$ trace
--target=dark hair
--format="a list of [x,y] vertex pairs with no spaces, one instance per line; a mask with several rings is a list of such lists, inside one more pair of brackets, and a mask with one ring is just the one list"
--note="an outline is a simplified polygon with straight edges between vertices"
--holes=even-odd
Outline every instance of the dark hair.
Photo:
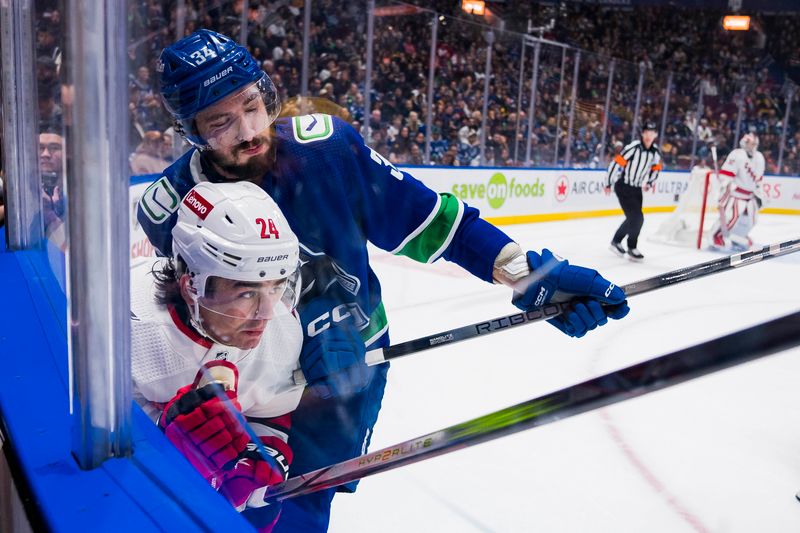
[[655,122],[651,120],[645,120],[643,124],[642,131],[648,130],[657,131],[657,127]]
[[[176,266],[174,259],[170,258],[164,262],[154,264],[150,273],[155,277],[155,300],[157,304],[165,306],[172,306],[177,313],[181,321],[185,324],[191,324],[191,316],[189,308],[181,293],[180,284],[180,279],[182,275],[188,271],[187,266],[179,255]],[[162,268],[157,268],[160,263]]]
[[39,131],[39,135],[44,134],[53,134],[61,136],[63,140],[64,132],[51,123],[44,123],[40,124]]
[[179,280],[183,274],[187,272],[187,268],[185,263],[182,258],[178,257],[176,266],[175,261],[171,258],[164,262],[157,263],[152,266],[151,273],[155,279],[155,299],[158,304],[166,306],[171,305],[175,307],[179,312],[183,311],[188,314],[188,307],[181,293],[180,284]]

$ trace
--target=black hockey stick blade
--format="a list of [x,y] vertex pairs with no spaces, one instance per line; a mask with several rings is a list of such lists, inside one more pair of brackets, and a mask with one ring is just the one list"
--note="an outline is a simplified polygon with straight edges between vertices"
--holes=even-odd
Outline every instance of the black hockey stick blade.
[[[541,308],[526,312],[521,312],[461,327],[389,346],[368,351],[366,355],[366,364],[373,365],[432,348],[474,338],[518,326],[550,319],[559,315],[569,307],[569,302],[549,304]],[[779,243],[768,245],[756,250],[736,254],[686,267],[628,284],[622,287],[627,297],[630,297],[668,286],[777,257],[800,250],[800,238]]]
[[687,348],[618,370],[471,420],[296,477],[267,488],[266,501],[278,501],[341,485],[374,474],[441,455],[636,397],[800,345],[800,311],[792,314]]

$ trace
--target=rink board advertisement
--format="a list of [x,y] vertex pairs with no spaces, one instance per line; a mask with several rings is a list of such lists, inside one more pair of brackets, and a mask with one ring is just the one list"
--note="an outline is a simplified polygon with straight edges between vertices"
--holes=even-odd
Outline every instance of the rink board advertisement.
[[144,263],[150,258],[155,257],[155,250],[138,222],[136,214],[138,202],[144,192],[152,182],[147,180],[143,182],[135,176],[131,181],[131,185],[129,190],[130,208],[130,221],[131,241],[130,264],[132,268]]
[[[622,214],[614,193],[606,195],[602,189],[606,171],[590,170],[548,170],[505,168],[401,167],[437,192],[449,192],[480,210],[482,216],[497,224],[520,223]],[[766,176],[763,187],[766,200],[764,213],[800,214],[800,178]],[[648,212],[666,212],[672,210],[677,203],[678,196],[688,187],[689,172],[662,172],[654,189],[645,194],[644,206]],[[136,208],[139,199],[154,178],[143,181],[142,177],[133,177],[130,189],[131,266],[137,266],[155,255],[155,251],[137,221]]]
[[[599,170],[570,170],[558,169],[548,170],[505,168],[449,168],[409,167],[404,169],[437,192],[448,192],[480,210],[483,217],[497,223],[518,223],[621,214],[617,198],[613,193],[606,195],[603,189],[606,172]],[[680,196],[688,187],[689,172],[661,172],[654,188],[644,195],[645,212],[668,212],[674,208]],[[794,178],[766,176],[763,190],[768,201],[764,211],[800,214],[800,179]]]

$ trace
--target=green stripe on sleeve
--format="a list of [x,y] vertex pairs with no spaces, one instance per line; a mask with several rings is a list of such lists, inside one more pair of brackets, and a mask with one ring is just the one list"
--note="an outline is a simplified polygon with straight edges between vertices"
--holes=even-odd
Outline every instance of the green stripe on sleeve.
[[463,213],[462,203],[456,197],[449,193],[440,193],[440,201],[437,213],[428,221],[426,226],[417,230],[416,235],[401,248],[396,254],[406,256],[416,261],[426,263],[436,259],[450,241],[456,227],[460,221]]
[[367,327],[360,331],[361,337],[367,348],[379,338],[388,328],[388,321],[383,303],[381,301],[371,315]]

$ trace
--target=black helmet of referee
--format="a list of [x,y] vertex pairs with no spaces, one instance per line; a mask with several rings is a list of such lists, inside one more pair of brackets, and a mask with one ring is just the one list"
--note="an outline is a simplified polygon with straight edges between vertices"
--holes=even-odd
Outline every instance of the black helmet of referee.
[[[642,145],[646,150],[658,150],[654,145],[654,141],[658,136],[658,130],[657,132],[655,121],[649,120],[644,120],[641,128],[640,137]],[[647,134],[648,130],[652,133]]]

